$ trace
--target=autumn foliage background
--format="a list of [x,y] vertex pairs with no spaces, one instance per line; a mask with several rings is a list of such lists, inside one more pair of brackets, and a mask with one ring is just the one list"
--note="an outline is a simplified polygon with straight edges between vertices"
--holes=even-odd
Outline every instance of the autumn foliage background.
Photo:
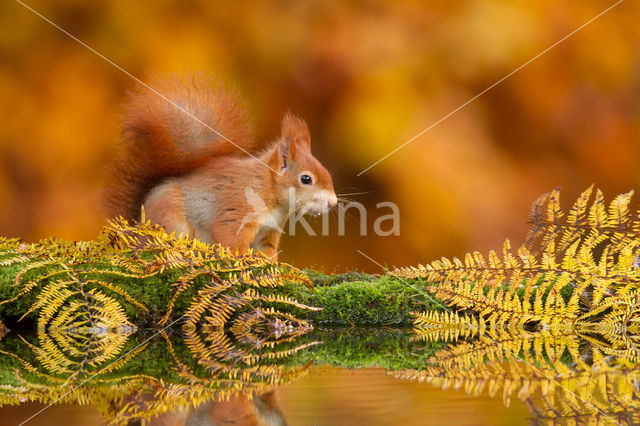
[[[31,0],[27,4],[136,77],[187,70],[203,70],[221,75],[240,90],[251,105],[258,138],[265,142],[278,135],[280,118],[289,108],[309,120],[314,152],[333,174],[337,192],[372,192],[351,197],[369,206],[369,236],[360,237],[358,213],[352,211],[345,237],[337,236],[336,216],[331,217],[331,236],[308,237],[302,232],[283,239],[281,259],[300,266],[319,265],[331,270],[357,267],[375,272],[380,269],[355,251],[359,249],[380,263],[402,265],[499,247],[506,236],[522,240],[530,203],[540,194],[561,185],[566,203],[594,181],[610,198],[640,185],[640,3],[624,2],[359,177],[355,175],[461,105],[614,3],[610,1],[406,1],[328,2],[258,1],[254,2],[166,1],[153,2],[56,0]],[[119,129],[118,106],[136,81],[18,3],[6,0],[0,8],[0,236],[19,236],[30,241],[53,235],[69,239],[92,239],[106,220],[99,207],[98,195],[104,167],[115,154]],[[371,230],[375,217],[389,212],[374,207],[380,201],[395,201],[401,210],[400,237],[376,237]]]

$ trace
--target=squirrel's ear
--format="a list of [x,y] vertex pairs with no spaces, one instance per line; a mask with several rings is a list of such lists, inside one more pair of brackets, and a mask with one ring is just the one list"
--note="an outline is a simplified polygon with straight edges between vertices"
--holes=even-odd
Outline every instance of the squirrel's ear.
[[295,157],[295,150],[296,146],[305,149],[310,150],[310,133],[304,120],[296,116],[289,111],[283,118],[282,122],[281,135],[281,139],[287,139],[292,142],[288,150],[291,158]]
[[274,170],[279,173],[285,171],[289,166],[290,151],[289,150],[289,142],[287,139],[283,139],[276,143],[272,154],[269,161],[269,166]]

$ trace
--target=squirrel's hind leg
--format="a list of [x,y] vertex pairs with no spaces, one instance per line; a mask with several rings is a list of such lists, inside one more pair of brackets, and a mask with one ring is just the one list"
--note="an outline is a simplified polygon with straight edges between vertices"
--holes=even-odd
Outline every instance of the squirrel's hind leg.
[[178,182],[173,181],[169,181],[158,186],[151,191],[143,203],[146,218],[153,224],[159,224],[169,233],[175,232],[176,236],[182,235],[192,239],[195,236],[192,228],[185,217],[184,198],[181,187]]

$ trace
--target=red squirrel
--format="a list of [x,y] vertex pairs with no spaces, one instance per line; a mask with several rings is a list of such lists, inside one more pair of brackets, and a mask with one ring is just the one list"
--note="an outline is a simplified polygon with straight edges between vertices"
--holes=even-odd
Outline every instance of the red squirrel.
[[210,243],[219,243],[241,253],[253,248],[276,260],[282,227],[291,213],[323,214],[338,203],[330,174],[312,154],[308,127],[303,120],[288,112],[283,118],[280,137],[257,153],[246,109],[235,94],[220,83],[201,74],[187,76],[158,79],[150,85],[159,93],[142,88],[131,93],[125,105],[122,126],[123,152],[108,171],[105,200],[108,213],[135,220],[139,218],[142,206],[147,219],[162,226],[168,231]]

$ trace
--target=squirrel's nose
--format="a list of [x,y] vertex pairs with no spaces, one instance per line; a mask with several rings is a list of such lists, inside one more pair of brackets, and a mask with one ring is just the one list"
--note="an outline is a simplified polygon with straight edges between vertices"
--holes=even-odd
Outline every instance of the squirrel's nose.
[[329,198],[327,202],[327,205],[329,209],[333,207],[337,204],[337,198],[335,194],[332,194]]

